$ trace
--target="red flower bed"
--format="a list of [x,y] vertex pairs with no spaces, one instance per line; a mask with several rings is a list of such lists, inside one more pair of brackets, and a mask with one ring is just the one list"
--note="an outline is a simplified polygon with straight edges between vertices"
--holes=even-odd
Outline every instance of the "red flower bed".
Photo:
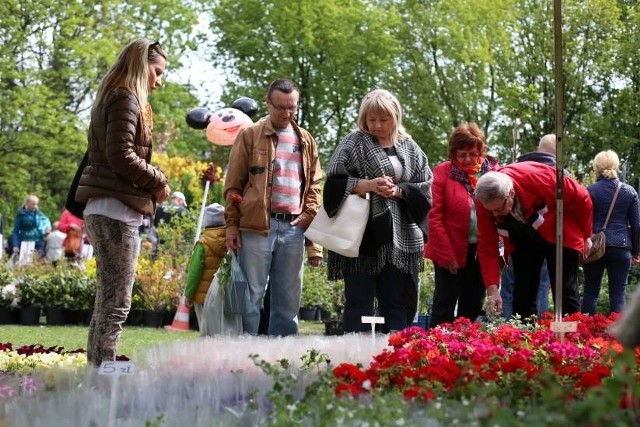
[[[433,400],[436,396],[456,397],[483,394],[534,397],[552,383],[566,387],[566,399],[574,399],[583,395],[588,390],[600,386],[604,380],[612,375],[612,365],[623,349],[619,342],[607,334],[606,329],[619,318],[619,314],[587,316],[580,313],[565,317],[564,321],[578,321],[576,333],[566,333],[563,341],[549,328],[554,318],[550,312],[535,325],[507,323],[497,325],[473,323],[466,319],[458,319],[454,323],[426,331],[417,327],[412,327],[389,336],[389,345],[393,348],[375,356],[369,367],[365,368],[347,363],[338,366],[332,371],[336,380],[335,394],[357,396],[375,391],[400,390],[407,399]],[[637,369],[628,374],[635,376],[637,383],[640,376]],[[635,350],[636,363],[640,362],[640,350]]]

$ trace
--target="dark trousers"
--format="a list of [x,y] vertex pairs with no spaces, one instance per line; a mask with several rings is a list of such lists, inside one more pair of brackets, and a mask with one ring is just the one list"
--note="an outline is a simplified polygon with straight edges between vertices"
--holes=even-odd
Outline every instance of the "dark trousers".
[[409,286],[415,286],[413,275],[402,272],[392,265],[385,265],[378,275],[359,273],[355,274],[344,273],[345,285],[345,304],[343,316],[343,328],[345,332],[366,332],[371,330],[371,325],[362,323],[361,316],[374,316],[374,299],[378,299],[379,315],[385,318],[385,322],[380,328],[381,332],[386,333],[397,330],[402,330],[408,326],[408,311],[407,290]]
[[596,314],[597,310],[597,303],[601,287],[602,278],[605,270],[607,270],[609,293],[609,312],[621,312],[624,306],[625,298],[625,289],[627,285],[629,273],[632,263],[632,258],[631,251],[626,248],[608,246],[603,257],[596,261],[583,265],[584,275],[584,292],[582,302],[582,312],[591,315]]
[[464,317],[474,321],[480,315],[485,295],[485,289],[476,255],[477,244],[469,244],[467,254],[465,267],[459,268],[457,274],[450,273],[448,269],[435,265],[435,289],[432,309],[431,326],[434,327],[440,324],[453,322],[455,318],[454,312],[457,303],[457,317]]
[[[556,303],[556,245],[540,240],[539,242],[517,245],[512,255],[514,275],[513,312],[520,315],[524,319],[537,313],[537,297],[541,267],[546,258],[554,303]],[[577,251],[567,248],[563,248],[563,260],[562,309],[563,314],[571,314],[580,311],[579,299],[578,274],[578,267],[579,255]]]

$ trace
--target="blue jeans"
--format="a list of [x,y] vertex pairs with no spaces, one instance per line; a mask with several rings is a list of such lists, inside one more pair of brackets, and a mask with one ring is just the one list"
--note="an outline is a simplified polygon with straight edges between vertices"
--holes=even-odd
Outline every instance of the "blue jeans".
[[260,320],[260,311],[267,283],[271,286],[270,301],[270,310],[268,336],[283,336],[294,335],[298,333],[298,316],[302,283],[304,247],[304,231],[299,227],[290,225],[288,221],[278,220],[271,218],[269,235],[265,236],[250,232],[241,231],[242,245],[239,251],[239,262],[249,283],[249,291],[250,305],[247,311],[243,316],[243,324],[244,332],[257,336]]
[[605,267],[607,271],[609,291],[609,312],[621,312],[624,306],[625,290],[631,265],[631,252],[629,249],[616,247],[607,247],[604,256],[599,260],[583,265],[585,283],[581,309],[582,312],[590,315],[596,314],[596,309],[598,297],[600,292],[602,279]]
[[[503,317],[507,319],[511,318],[513,314],[513,294],[514,280],[513,263],[510,259],[508,266],[503,269],[501,276],[500,294],[503,302]],[[537,314],[539,318],[542,313],[547,311],[549,307],[549,296],[550,280],[546,260],[545,260],[542,265],[540,276],[540,283],[537,296]]]

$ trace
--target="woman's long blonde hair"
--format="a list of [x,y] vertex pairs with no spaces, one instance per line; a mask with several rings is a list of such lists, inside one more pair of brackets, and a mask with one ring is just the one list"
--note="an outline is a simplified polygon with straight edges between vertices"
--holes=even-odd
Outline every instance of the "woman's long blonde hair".
[[386,90],[381,89],[377,89],[368,93],[364,98],[360,107],[358,121],[358,129],[363,132],[370,133],[366,123],[366,116],[370,113],[381,113],[391,115],[395,126],[390,135],[391,141],[396,142],[400,139],[410,139],[411,137],[406,131],[402,123],[402,109],[399,101],[393,94]]
[[150,63],[156,63],[160,57],[166,59],[166,54],[160,44],[145,38],[139,38],[130,42],[120,53],[116,61],[107,72],[101,81],[91,110],[102,104],[110,91],[116,88],[123,88],[131,92],[137,98],[140,108],[144,128],[149,130],[152,126],[152,117],[148,101],[149,85],[148,67]]

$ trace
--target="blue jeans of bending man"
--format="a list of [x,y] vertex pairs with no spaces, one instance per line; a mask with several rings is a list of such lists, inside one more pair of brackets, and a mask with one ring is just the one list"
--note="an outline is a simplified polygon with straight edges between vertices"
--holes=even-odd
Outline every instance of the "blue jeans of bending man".
[[243,316],[243,331],[252,335],[257,335],[260,321],[260,312],[267,283],[271,286],[270,303],[270,310],[268,334],[272,336],[283,336],[294,335],[298,333],[298,315],[302,285],[304,246],[304,233],[302,229],[296,226],[291,226],[288,221],[272,219],[270,221],[270,230],[267,236],[245,231],[241,231],[242,245],[239,251],[239,262],[248,281],[250,305]]
[[[513,294],[514,280],[513,263],[510,258],[508,266],[506,265],[501,274],[500,294],[503,302],[503,310],[502,314],[505,319],[510,319],[513,314]],[[550,280],[546,261],[545,259],[542,266],[540,276],[540,284],[538,289],[537,302],[537,313],[538,317],[549,308],[549,300]]]
[[590,263],[584,264],[583,268],[584,272],[584,291],[582,301],[581,312],[592,315],[597,313],[597,303],[601,287],[605,267],[607,271],[609,292],[609,312],[621,312],[624,306],[625,300],[625,290],[627,283],[632,261],[631,251],[626,248],[607,246],[603,257],[596,261]]

